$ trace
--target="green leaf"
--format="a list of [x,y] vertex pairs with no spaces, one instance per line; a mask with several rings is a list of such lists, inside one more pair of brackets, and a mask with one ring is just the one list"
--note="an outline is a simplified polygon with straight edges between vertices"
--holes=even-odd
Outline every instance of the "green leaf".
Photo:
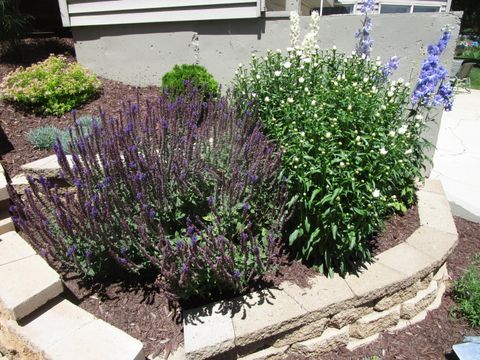
[[306,233],[310,233],[310,224],[307,216],[306,218],[305,216],[304,225]]

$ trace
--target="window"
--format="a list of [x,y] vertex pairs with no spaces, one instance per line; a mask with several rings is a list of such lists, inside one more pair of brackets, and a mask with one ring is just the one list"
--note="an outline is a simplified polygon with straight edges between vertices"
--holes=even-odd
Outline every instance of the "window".
[[381,4],[380,13],[384,14],[387,13],[410,13],[411,6],[409,5],[389,5]]
[[269,11],[285,11],[286,9],[286,0],[266,0],[265,4],[266,6],[266,10]]
[[438,6],[421,6],[415,5],[413,8],[413,12],[438,12],[440,11],[440,7]]

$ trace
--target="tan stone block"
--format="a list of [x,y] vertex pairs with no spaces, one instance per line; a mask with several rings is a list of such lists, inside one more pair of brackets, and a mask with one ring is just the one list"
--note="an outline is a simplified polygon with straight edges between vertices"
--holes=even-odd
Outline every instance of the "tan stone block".
[[233,323],[235,334],[235,342],[236,346],[243,346],[253,343],[262,341],[275,335],[276,336],[299,327],[305,322],[304,318],[307,312],[304,308],[285,292],[274,289],[270,289],[256,292],[232,300],[232,309],[237,309],[233,315]]
[[375,341],[379,338],[379,334],[378,333],[363,339],[357,339],[351,338],[349,342],[347,343],[346,348],[350,351],[354,351],[354,350],[368,345]]
[[441,195],[445,195],[445,192],[442,184],[440,180],[432,179],[426,179],[424,184],[420,187],[420,191],[421,190],[434,193]]
[[409,299],[414,297],[420,289],[419,287],[420,281],[417,281],[412,285],[406,288],[407,289],[400,290],[393,294],[393,295],[382,298],[377,304],[375,304],[374,310],[379,312],[387,310],[397,305],[401,304],[405,301]]
[[433,280],[440,281],[448,280],[449,278],[446,261],[435,273],[433,276]]
[[256,352],[240,358],[237,359],[239,360],[273,360],[283,358],[285,354],[289,347],[288,344],[287,346],[279,347],[270,347],[266,349]]
[[434,266],[431,270],[433,272],[434,268],[445,262],[446,258],[450,255],[458,242],[458,236],[454,234],[448,233],[426,226],[421,226],[408,238],[406,242],[413,247],[419,250],[423,253],[435,259]]
[[72,360],[100,359],[105,360],[144,360],[145,356],[143,352],[143,347],[142,343],[115,327],[101,320],[98,319],[89,323],[68,335],[59,342],[47,347],[44,352],[47,358],[53,360],[61,360],[65,359]]
[[0,210],[0,234],[3,234],[15,230],[14,224],[11,217],[10,216],[7,211],[1,212]]
[[329,326],[339,329],[351,324],[355,322],[360,318],[368,313],[373,312],[373,308],[369,306],[360,306],[358,307],[354,307],[349,309],[343,310],[332,317],[329,322]]
[[416,281],[424,277],[429,273],[436,262],[436,259],[426,254],[407,243],[402,243],[380,254],[376,257],[377,261],[382,264],[406,275]]
[[59,295],[64,290],[58,274],[52,269],[48,265],[40,256],[35,255],[29,257],[5,264],[0,267],[0,297],[0,301],[7,312],[16,320],[20,319],[28,315],[45,303]]
[[358,301],[364,303],[373,300],[375,300],[395,292],[399,289],[404,288],[412,284],[414,280],[409,278],[406,274],[397,271],[378,262],[367,265],[367,268],[356,275],[348,275],[345,279],[350,288],[358,298]]
[[397,324],[400,318],[400,306],[395,306],[394,308],[381,312],[375,312],[368,314],[361,318],[354,324],[350,326],[350,336],[359,339],[364,339],[372,335],[380,332],[388,328]]
[[293,331],[288,333],[284,336],[274,342],[272,345],[276,347],[280,347],[288,345],[320,336],[323,332],[327,326],[329,322],[329,318],[324,318],[307,324]]
[[287,282],[281,283],[280,288],[293,298],[309,312],[308,316],[310,321],[318,320],[336,313],[351,306],[352,302],[356,300],[354,294],[344,279],[335,274],[332,278],[320,274],[309,281],[310,287],[302,288],[294,284]]
[[410,319],[414,317],[432,303],[437,293],[437,281],[432,281],[429,287],[426,289],[419,291],[415,297],[404,302],[401,306],[401,319]]
[[400,319],[397,325],[394,326],[387,329],[388,333],[394,333],[405,329],[412,325],[413,325],[422,321],[426,318],[428,312],[424,310],[419,313],[412,318],[407,320],[408,319]]
[[437,293],[435,298],[431,304],[427,306],[426,310],[429,311],[435,310],[439,308],[441,305],[442,298],[445,292],[446,288],[446,286],[444,282],[440,282],[438,285]]
[[218,302],[220,303],[211,304],[203,307],[190,310],[184,312],[184,345],[185,355],[187,359],[205,359],[227,352],[235,347],[235,337],[232,319],[228,311],[228,302]]
[[[24,341],[32,346],[36,349],[43,350],[52,345],[62,340],[70,334],[96,319],[93,315],[68,301],[69,300],[59,299],[47,307],[43,308],[27,317],[23,326],[18,326],[16,332]],[[10,320],[12,329],[14,326],[15,320]]]
[[[36,177],[42,176],[47,178],[51,178],[58,177],[60,172],[61,168],[57,160],[56,155],[53,155],[37,160],[21,166],[21,168],[25,173],[26,175],[30,175]],[[67,155],[67,160],[72,166],[73,162],[71,156],[71,155]]]
[[18,194],[22,195],[25,193],[25,189],[29,188],[30,186],[28,182],[27,177],[23,174],[18,174],[11,179],[11,184],[12,186]]
[[420,224],[428,226],[441,231],[456,235],[457,231],[447,198],[443,195],[426,191],[417,191],[418,201],[418,208],[420,220]]
[[294,344],[290,347],[289,353],[301,355],[310,358],[313,356],[329,351],[346,344],[349,338],[349,328],[348,326],[341,329],[328,328],[324,331],[320,337],[315,338]]
[[11,231],[0,235],[0,267],[6,264],[35,255],[36,253],[32,247],[17,233],[13,231]]

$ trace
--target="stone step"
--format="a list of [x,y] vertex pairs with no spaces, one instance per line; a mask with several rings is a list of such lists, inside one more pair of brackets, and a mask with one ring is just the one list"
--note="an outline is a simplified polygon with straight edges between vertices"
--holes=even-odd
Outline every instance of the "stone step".
[[8,207],[2,206],[0,204],[0,234],[3,234],[10,231],[14,231],[14,225],[9,212],[8,211]]
[[[61,168],[57,160],[56,155],[50,155],[50,156],[31,162],[21,166],[21,170],[22,169],[26,175],[30,175],[34,177],[38,177],[42,176],[48,178],[54,178],[58,177],[60,172]],[[67,155],[67,160],[72,164],[71,155]]]
[[29,184],[27,178],[25,174],[19,174],[11,178],[11,184],[12,186],[18,194],[23,195],[25,191],[25,189],[29,187]]
[[3,201],[9,199],[9,195],[7,189],[7,182],[5,174],[5,172],[2,166],[0,164],[0,201]]
[[22,319],[47,302],[62,293],[63,289],[62,283],[58,274],[38,255],[35,252],[27,242],[16,233],[12,231],[1,235],[0,236],[0,308],[10,317],[16,320]]
[[65,299],[57,298],[35,312],[19,324],[13,320],[8,321],[8,330],[12,333],[24,344],[35,352],[43,354],[47,360],[62,360],[66,359],[73,360],[97,359],[108,360],[144,360],[143,346],[141,342],[113,326],[96,317]]

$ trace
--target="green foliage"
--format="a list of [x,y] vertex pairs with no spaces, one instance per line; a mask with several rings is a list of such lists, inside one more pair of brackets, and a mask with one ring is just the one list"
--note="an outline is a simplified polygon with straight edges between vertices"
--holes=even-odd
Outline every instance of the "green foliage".
[[27,134],[27,139],[35,148],[42,149],[51,149],[56,140],[60,136],[61,130],[54,126],[50,126],[45,126],[30,130]]
[[480,254],[477,254],[470,266],[460,278],[454,282],[454,295],[457,305],[453,308],[453,312],[462,314],[469,322],[474,327],[480,326],[480,275],[479,270],[480,258]]
[[30,21],[32,17],[27,15],[21,14],[19,10],[19,0],[0,0],[0,41],[9,41],[11,42],[17,40],[20,35],[24,32]]
[[42,62],[33,65],[27,68],[20,67],[6,76],[0,87],[0,94],[3,99],[9,101],[27,109],[32,109],[35,113],[45,115],[61,115],[84,103],[92,97],[100,88],[100,81],[84,67],[77,63],[69,63],[65,57],[51,55],[49,58]]
[[423,150],[427,143],[421,136],[424,126],[424,115],[406,109],[409,99],[409,86],[402,81],[391,81],[383,75],[381,63],[354,55],[347,56],[336,51],[290,49],[287,54],[272,51],[260,59],[253,56],[249,70],[241,65],[234,82],[236,96],[244,103],[253,102],[255,110],[264,125],[264,131],[283,148],[284,175],[289,179],[290,204],[297,204],[291,220],[289,242],[298,257],[324,271],[345,273],[359,262],[368,261],[371,257],[367,241],[381,227],[386,216],[395,211],[405,211],[415,200],[415,177],[422,178],[421,169],[424,159]]
[[162,79],[162,86],[168,90],[172,89],[176,96],[185,94],[187,81],[194,87],[198,88],[204,97],[216,96],[219,92],[219,85],[212,75],[203,66],[195,64],[184,64],[180,65],[175,65],[173,69],[165,74]]
[[480,90],[480,67],[474,67],[471,72],[470,75],[471,84],[471,88]]
[[469,47],[465,49],[464,49],[461,55],[462,58],[475,59],[479,59],[480,61],[480,48],[477,48]]
[[[54,126],[45,126],[30,130],[27,134],[27,140],[35,147],[39,149],[51,149],[58,138],[65,148],[68,149],[68,144],[72,141],[71,138],[76,139],[76,132],[72,132],[71,135],[69,130],[62,130]],[[97,117],[87,116],[83,116],[77,119],[77,122],[80,128],[79,131],[85,134],[90,134],[94,122],[100,123],[100,119]]]

